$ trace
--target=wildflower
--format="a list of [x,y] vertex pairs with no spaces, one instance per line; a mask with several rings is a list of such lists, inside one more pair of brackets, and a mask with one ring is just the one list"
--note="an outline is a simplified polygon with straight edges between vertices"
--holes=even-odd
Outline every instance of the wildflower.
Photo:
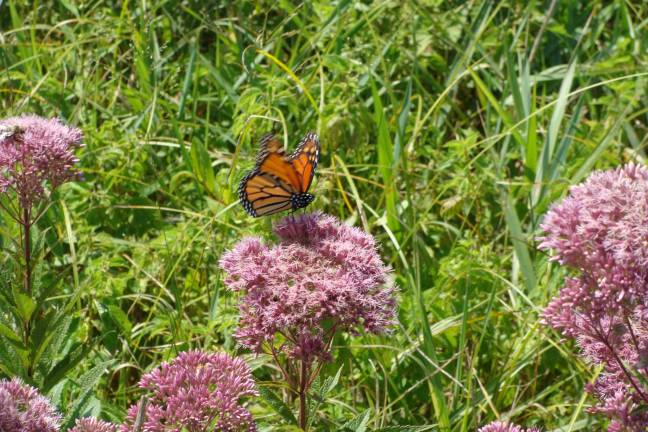
[[75,425],[69,432],[116,432],[117,426],[111,423],[93,418],[89,417],[87,418],[77,419]]
[[51,192],[63,183],[78,177],[78,172],[74,166],[78,161],[72,151],[81,145],[82,133],[79,129],[66,126],[56,119],[45,119],[31,114],[19,117],[13,117],[0,121],[0,129],[7,132],[0,134],[0,193],[12,191],[17,195],[21,207],[28,209],[45,195],[47,182]]
[[552,207],[541,226],[545,233],[541,238],[540,248],[553,251],[553,260],[581,271],[584,277],[570,282],[563,297],[572,297],[571,303],[553,305],[551,316],[560,310],[576,306],[594,317],[607,313],[612,313],[624,305],[648,295],[646,268],[648,264],[648,169],[634,164],[629,164],[619,169],[593,173],[583,184],[572,187],[567,198]]
[[276,349],[289,357],[310,363],[316,359],[325,360],[330,358],[330,340],[336,331],[345,330],[357,333],[361,330],[371,333],[383,333],[393,324],[395,317],[395,288],[388,280],[389,269],[382,263],[372,236],[356,228],[347,226],[332,216],[316,213],[297,217],[289,216],[276,225],[275,231],[280,243],[266,246],[259,238],[245,238],[221,258],[220,265],[228,274],[225,283],[232,291],[242,291],[244,295],[239,306],[241,317],[236,336],[241,344],[257,352],[262,352],[265,344],[273,344],[280,339],[284,342]]
[[516,425],[498,421],[495,421],[478,429],[478,432],[540,432],[540,429],[533,427],[528,429],[524,429],[521,427]]
[[647,378],[648,356],[648,276],[646,269],[648,262],[648,168],[630,164],[615,170],[594,173],[582,184],[571,188],[568,197],[553,207],[546,216],[541,227],[545,232],[539,247],[553,252],[552,259],[576,270],[576,275],[568,278],[558,296],[551,301],[543,315],[544,321],[567,337],[575,339],[585,359],[595,365],[603,365],[603,370],[595,383],[587,386],[586,390],[597,397],[599,403],[589,411],[603,414],[612,419],[607,431],[645,431],[648,426],[648,391],[642,383]]
[[594,172],[585,182],[570,189],[569,196],[551,209],[545,218],[542,228],[546,233],[540,246],[544,249],[553,249],[555,253],[554,259],[571,267],[592,269],[602,263],[607,263],[619,268],[637,269],[648,265],[648,200],[648,169],[631,163],[614,170]]
[[37,389],[25,384],[18,378],[10,380],[0,380],[0,431],[5,432],[58,432],[61,421],[61,417],[48,399],[41,395]]
[[[240,399],[246,396],[257,395],[249,367],[241,359],[233,358],[224,353],[207,353],[199,351],[182,352],[172,363],[164,363],[158,368],[143,376],[138,385],[151,393],[145,411],[144,432],[163,432],[174,431],[201,432],[206,430],[229,431],[252,431],[256,430],[251,414],[240,403]],[[131,432],[140,405],[133,405],[129,409],[125,424],[120,427],[121,432]]]

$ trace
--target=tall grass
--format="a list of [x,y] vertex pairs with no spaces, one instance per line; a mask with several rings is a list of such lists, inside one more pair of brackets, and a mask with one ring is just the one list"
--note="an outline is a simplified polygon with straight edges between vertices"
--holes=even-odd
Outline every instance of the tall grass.
[[[496,417],[557,431],[599,430],[604,423],[584,411],[591,402],[581,389],[597,373],[574,358],[574,348],[539,323],[539,313],[560,286],[563,275],[534,247],[538,224],[551,203],[592,170],[632,160],[644,163],[647,125],[648,7],[640,2],[556,2],[549,16],[550,2],[315,1],[311,2],[75,1],[6,1],[0,5],[0,104],[5,116],[28,112],[60,116],[84,129],[87,144],[81,155],[85,182],[67,185],[38,227],[46,233],[45,265],[66,297],[80,293],[72,319],[73,339],[87,342],[93,349],[48,395],[61,407],[75,401],[75,415],[94,414],[118,421],[139,394],[135,384],[143,372],[191,347],[238,351],[232,333],[236,326],[236,300],[223,288],[217,264],[218,256],[242,236],[253,233],[267,235],[271,220],[249,218],[236,203],[236,183],[253,162],[259,135],[276,129],[291,147],[310,128],[320,135],[323,147],[313,189],[318,199],[311,205],[373,232],[382,244],[381,252],[401,289],[398,327],[390,337],[339,337],[336,357],[323,373],[330,379],[313,426],[318,430],[340,430],[347,421],[353,430],[387,430],[398,425],[420,426],[412,430],[469,431]],[[276,431],[287,414],[268,396],[251,407],[262,427]],[[276,374],[267,358],[247,355],[261,384]],[[14,228],[3,218],[0,245],[10,254]],[[61,345],[61,358],[72,350],[72,340]]]

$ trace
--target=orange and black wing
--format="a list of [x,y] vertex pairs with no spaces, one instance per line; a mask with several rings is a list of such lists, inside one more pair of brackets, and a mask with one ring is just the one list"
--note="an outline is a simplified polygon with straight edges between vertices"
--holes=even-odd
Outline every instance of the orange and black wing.
[[290,157],[289,160],[299,177],[298,189],[300,193],[304,193],[308,191],[313,179],[318,160],[320,145],[318,137],[314,132],[308,132],[299,144],[297,148]]
[[277,154],[278,156],[285,157],[285,153],[281,141],[272,133],[266,133],[261,139],[259,143],[259,152],[256,159],[256,167],[258,168],[263,161],[271,154]]
[[255,169],[244,177],[241,182],[239,188],[239,197],[243,206],[247,213],[254,217],[264,216],[291,209],[292,207],[291,197],[294,192],[293,188],[289,186],[279,178],[268,173],[265,173]]
[[262,216],[284,211],[292,208],[291,196],[298,192],[299,179],[292,166],[286,157],[281,142],[272,134],[267,134],[260,140],[260,150],[257,156],[255,168],[242,179],[239,186],[239,197],[242,204],[247,213],[254,217]]
[[264,142],[262,141],[260,154],[257,158],[256,170],[262,173],[266,173],[277,178],[284,183],[285,189],[299,193],[301,185],[301,177],[291,162],[290,158],[286,157],[279,141],[274,137]]
[[302,140],[293,154],[287,157],[279,140],[271,134],[267,134],[261,139],[260,150],[256,160],[256,167],[242,179],[239,186],[239,198],[245,210],[253,217],[268,215],[293,208],[292,196],[306,193],[312,181],[319,153],[319,141],[316,134],[309,132]]

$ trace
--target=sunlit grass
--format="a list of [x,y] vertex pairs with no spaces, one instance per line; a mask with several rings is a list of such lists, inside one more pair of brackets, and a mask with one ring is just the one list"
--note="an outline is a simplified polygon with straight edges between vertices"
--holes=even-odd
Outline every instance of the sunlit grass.
[[[551,430],[599,430],[599,419],[586,414],[582,387],[596,373],[573,357],[573,348],[538,322],[541,310],[560,287],[562,275],[534,246],[538,223],[552,202],[594,169],[646,159],[647,7],[637,2],[558,2],[551,17],[545,16],[548,4],[505,2],[307,2],[182,2],[175,0],[124,2],[22,2],[9,0],[0,5],[0,103],[6,116],[29,112],[59,116],[85,130],[86,146],[80,155],[86,181],[66,186],[39,226],[48,229],[46,267],[57,275],[63,297],[81,293],[74,315],[74,338],[92,343],[92,351],[50,396],[62,407],[80,401],[77,411],[119,420],[139,394],[135,385],[141,373],[193,346],[239,353],[232,336],[237,320],[236,299],[223,287],[217,263],[223,251],[246,234],[270,235],[271,220],[249,218],[236,203],[237,182],[254,161],[257,137],[274,128],[292,148],[307,129],[318,131],[323,147],[313,190],[317,198],[310,208],[329,212],[374,234],[400,288],[399,325],[390,337],[339,337],[334,362],[323,371],[328,378],[343,370],[314,424],[322,430],[339,430],[347,421],[367,415],[367,430],[403,425],[428,426],[417,430],[471,431],[496,417]],[[276,430],[283,418],[262,398],[251,409],[264,428]],[[248,356],[261,383],[275,374],[266,358]],[[0,245],[7,246],[16,228],[2,218]]]

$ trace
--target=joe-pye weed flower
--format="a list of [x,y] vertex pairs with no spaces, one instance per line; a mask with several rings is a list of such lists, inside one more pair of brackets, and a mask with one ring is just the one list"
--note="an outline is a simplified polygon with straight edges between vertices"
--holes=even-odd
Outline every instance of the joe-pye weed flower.
[[499,421],[495,421],[478,429],[478,432],[541,432],[540,429],[534,427],[525,429],[517,425]]
[[[243,360],[231,357],[224,353],[210,353],[199,351],[188,351],[179,354],[177,358],[144,375],[139,384],[141,388],[147,391],[149,398],[145,410],[144,432],[203,432],[209,430],[230,432],[251,431],[257,430],[250,412],[242,406],[241,398],[257,395],[249,367]],[[121,432],[131,432],[138,412],[139,403],[130,407],[125,423],[121,427]]]
[[8,130],[12,133],[0,134],[0,193],[12,192],[16,195],[23,209],[29,208],[42,199],[47,191],[52,191],[65,182],[77,178],[79,174],[75,166],[78,161],[74,154],[74,150],[81,145],[83,135],[79,129],[66,126],[57,119],[47,119],[31,115],[19,116],[0,121],[0,130]]
[[298,216],[289,216],[277,223],[274,230],[279,242],[275,244],[267,244],[255,237],[244,239],[222,257],[220,264],[227,274],[225,283],[230,290],[243,293],[239,302],[240,320],[236,336],[240,344],[258,353],[266,352],[273,356],[288,384],[300,400],[300,424],[303,429],[307,426],[306,393],[318,374],[323,363],[331,359],[331,343],[336,332],[347,331],[356,334],[363,332],[378,334],[385,333],[395,321],[396,289],[389,277],[389,268],[383,264],[372,236],[359,229],[348,226],[331,216],[315,213]]
[[0,120],[0,194],[9,197],[6,201],[0,200],[0,208],[22,228],[23,283],[25,292],[31,294],[32,283],[31,276],[33,268],[31,230],[33,226],[47,208],[48,196],[63,183],[79,177],[79,172],[75,166],[78,161],[73,151],[80,146],[83,136],[79,129],[67,126],[57,119],[47,119],[32,115],[19,116]]
[[18,378],[10,380],[0,380],[0,431],[5,432],[58,432],[61,422],[61,417],[49,400],[40,394],[37,389],[25,384]]
[[69,432],[116,432],[117,426],[111,423],[91,417],[77,419],[75,425]]
[[593,385],[587,386],[587,390],[597,397],[598,403],[591,411],[601,413],[612,419],[608,431],[645,431],[648,426],[648,390],[643,383],[648,376],[648,260],[648,170],[642,166],[629,164],[618,169],[593,173],[584,183],[571,188],[568,197],[552,207],[541,226],[545,233],[541,238],[540,248],[552,251],[552,259],[574,270],[575,275],[566,280],[564,287],[543,313],[545,322],[566,336],[575,339],[585,359],[595,365],[603,365],[603,371]]

